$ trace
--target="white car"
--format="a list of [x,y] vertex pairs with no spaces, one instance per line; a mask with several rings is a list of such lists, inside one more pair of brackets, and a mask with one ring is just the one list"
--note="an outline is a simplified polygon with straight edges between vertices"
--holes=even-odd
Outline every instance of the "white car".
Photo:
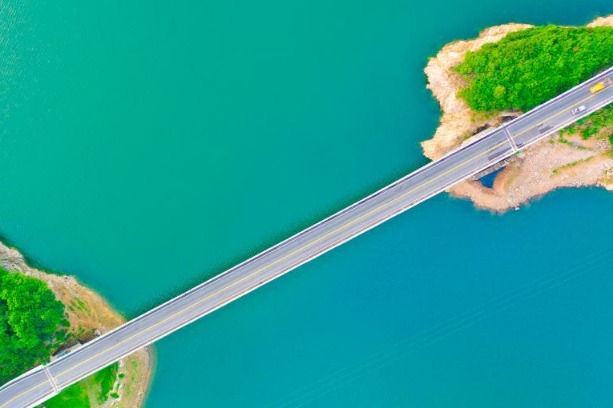
[[573,116],[575,116],[581,113],[587,109],[585,105],[581,105],[573,109],[572,110],[571,112]]

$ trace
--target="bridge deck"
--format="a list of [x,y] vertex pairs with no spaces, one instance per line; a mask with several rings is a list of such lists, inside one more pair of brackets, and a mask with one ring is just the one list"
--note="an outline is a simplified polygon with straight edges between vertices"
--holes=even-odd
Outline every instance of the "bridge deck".
[[[596,94],[590,94],[589,87],[606,77],[613,77],[612,68],[495,130],[483,138],[456,150],[444,157],[425,166],[311,227],[129,322],[115,330],[86,344],[79,349],[48,364],[45,370],[35,369],[0,388],[0,408],[21,408],[34,405],[54,395],[56,388],[62,389],[106,366],[261,286],[404,211],[461,181],[507,158],[516,152],[516,148],[521,149],[613,101],[613,85]],[[581,105],[587,106],[580,116],[573,116],[570,110]]]

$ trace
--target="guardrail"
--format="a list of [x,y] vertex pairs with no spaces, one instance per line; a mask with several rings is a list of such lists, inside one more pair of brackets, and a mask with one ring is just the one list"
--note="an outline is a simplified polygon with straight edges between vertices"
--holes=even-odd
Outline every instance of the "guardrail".
[[[196,292],[242,267],[247,265],[309,233],[318,227],[335,219],[353,210],[368,201],[424,172],[431,167],[447,160],[454,155],[480,143],[486,143],[489,137],[520,121],[524,118],[533,114],[585,86],[613,73],[613,66],[592,78],[558,96],[521,116],[501,125],[486,136],[459,148],[382,188],[364,198],[265,250],[205,282],[158,306],[93,340],[68,355],[60,357],[52,362],[49,367],[68,357],[73,357],[87,351],[88,347],[103,339],[110,337],[118,331],[135,324],[163,308],[180,300]],[[367,231],[395,216],[473,176],[501,161],[505,160],[513,155],[516,151],[512,150],[497,157],[495,162],[488,162],[468,173],[464,173],[443,186],[430,192],[369,224],[364,228],[333,243],[316,254],[291,265],[291,267],[268,280],[249,288],[235,296],[228,299],[203,313],[207,314],[244,295],[256,289],[262,285],[287,273],[291,270]],[[613,97],[596,105],[590,112],[586,112],[548,130],[521,147],[520,150],[525,148],[541,140],[598,109],[613,102]],[[159,336],[146,341],[140,344],[137,349],[144,347],[156,341],[160,338],[182,327],[203,316],[203,314],[198,315],[170,329]],[[41,370],[40,366],[33,369],[0,387],[0,391]],[[130,354],[136,349],[121,355],[118,360]],[[87,375],[76,378],[76,382]]]

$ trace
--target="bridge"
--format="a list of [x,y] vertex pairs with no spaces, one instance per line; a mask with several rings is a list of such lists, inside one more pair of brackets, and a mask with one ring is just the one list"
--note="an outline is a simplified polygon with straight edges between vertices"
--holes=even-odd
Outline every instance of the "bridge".
[[[482,138],[459,148],[387,186],[352,205],[215,277],[111,331],[87,343],[79,349],[42,366],[36,367],[0,388],[0,408],[21,408],[35,406],[54,396],[63,389],[139,349],[152,343],[294,269],[462,181],[475,175],[587,115],[613,102],[613,66],[581,84],[496,129]],[[590,88],[602,82],[606,86],[595,93]]]

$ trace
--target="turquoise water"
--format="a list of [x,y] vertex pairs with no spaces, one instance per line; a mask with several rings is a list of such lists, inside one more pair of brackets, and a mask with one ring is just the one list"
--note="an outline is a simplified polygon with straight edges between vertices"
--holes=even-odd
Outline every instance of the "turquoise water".
[[[0,234],[43,267],[76,275],[131,318],[425,163],[417,143],[433,134],[439,111],[426,90],[422,70],[428,57],[450,40],[475,36],[485,26],[507,22],[582,24],[598,15],[613,12],[609,1],[488,1],[406,2],[245,1],[126,4],[120,1],[7,2],[0,9],[0,147]],[[147,406],[277,407],[281,406],[514,407],[601,407],[613,403],[613,320],[610,245],[612,194],[592,189],[557,192],[523,209],[501,217],[473,209],[469,203],[440,196],[158,343],[156,376]]]

